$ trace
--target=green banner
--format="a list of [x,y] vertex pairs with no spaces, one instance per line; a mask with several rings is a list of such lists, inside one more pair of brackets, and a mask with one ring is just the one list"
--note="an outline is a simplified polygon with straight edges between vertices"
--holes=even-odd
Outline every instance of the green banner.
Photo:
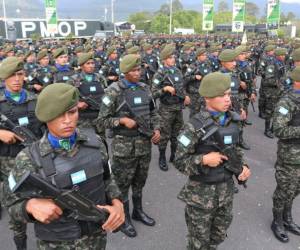
[[232,31],[235,32],[243,32],[244,30],[245,9],[245,0],[233,0],[233,4],[232,19]]
[[57,27],[57,13],[56,4],[56,0],[45,0],[45,9],[46,15],[47,31],[51,34],[55,34],[58,32]]
[[202,26],[202,30],[205,31],[212,31],[213,29],[213,24],[214,6],[214,0],[204,0],[203,3],[203,13]]
[[267,23],[269,28],[270,26],[270,29],[274,29],[278,28],[278,26],[280,19],[280,0],[268,0],[267,11]]

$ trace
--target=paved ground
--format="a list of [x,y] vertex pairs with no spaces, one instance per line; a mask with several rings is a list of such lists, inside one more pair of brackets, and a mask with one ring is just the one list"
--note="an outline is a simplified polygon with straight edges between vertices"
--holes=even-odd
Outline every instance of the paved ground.
[[[252,170],[252,177],[248,184],[247,190],[240,186],[240,192],[235,196],[234,205],[234,220],[228,233],[228,239],[220,246],[219,250],[291,250],[300,249],[300,237],[290,234],[290,242],[284,245],[274,238],[270,229],[270,225],[272,218],[271,207],[272,209],[272,194],[275,187],[274,172],[274,163],[276,159],[276,139],[272,140],[265,137],[263,133],[264,124],[262,120],[257,117],[257,113],[251,113],[250,118],[255,124],[246,128],[246,139],[252,146],[251,150],[245,152],[246,158]],[[108,245],[107,250],[181,250],[185,249],[186,241],[185,243],[186,228],[183,209],[185,205],[177,199],[176,196],[185,182],[185,177],[171,166],[169,171],[165,173],[159,170],[157,166],[158,151],[155,146],[153,149],[153,158],[147,184],[145,188],[144,197],[145,210],[156,219],[157,223],[155,227],[147,227],[138,222],[133,222],[138,232],[137,238],[131,239],[126,237],[121,233],[109,235]],[[7,214],[4,214],[4,218],[0,223],[0,250],[7,250],[14,249],[11,237],[11,233],[8,231]],[[298,198],[294,205],[294,217],[300,224],[300,199]],[[32,228],[30,225],[28,232],[29,236],[29,249],[35,249]]]

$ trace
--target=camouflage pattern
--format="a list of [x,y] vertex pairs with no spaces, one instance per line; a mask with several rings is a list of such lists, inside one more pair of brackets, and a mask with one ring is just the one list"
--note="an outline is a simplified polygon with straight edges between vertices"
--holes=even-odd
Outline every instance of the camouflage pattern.
[[[35,223],[28,217],[27,213],[24,213],[24,205],[27,201],[26,194],[18,193],[11,193],[7,183],[5,186],[6,202],[10,216],[15,219],[16,222],[21,223]],[[32,161],[29,155],[23,150],[16,156],[16,163],[14,167],[10,173],[14,178],[17,183],[27,170],[36,173],[38,173],[40,169]],[[80,142],[86,141],[87,137],[78,130],[77,131],[77,139],[76,143],[73,148],[69,151],[65,151],[64,149],[53,149],[49,142],[46,133],[40,140],[39,145],[41,152],[46,154],[54,151],[55,153],[64,155],[68,156],[72,156],[80,147]],[[106,237],[102,231],[99,236],[86,239],[80,239],[74,243],[67,242],[58,243],[63,245],[65,243],[68,247],[68,244],[75,244],[80,249],[89,249],[86,243],[94,245],[96,247],[97,242],[106,242]],[[119,198],[121,194],[118,187],[115,182],[113,174],[111,174],[111,178],[105,181],[105,188],[108,199],[112,199]],[[53,247],[57,243],[39,241],[37,246],[40,246],[40,249],[58,249]],[[108,156],[107,152],[106,147],[100,139],[98,140],[101,141],[101,147],[99,152],[102,156],[104,161],[108,161]],[[60,249],[71,249],[69,248],[57,248]],[[105,249],[103,248],[93,248],[96,249]],[[90,242],[90,240],[95,240],[94,242]],[[34,191],[38,193],[38,190]]]
[[[105,138],[105,128],[104,128],[99,124],[94,122],[94,119],[82,118],[80,118],[80,111],[79,113],[79,118],[77,126],[79,128],[94,128],[96,133],[103,138]],[[66,83],[74,86],[78,88],[84,81],[86,74],[83,72],[79,72],[70,77],[70,79]],[[93,81],[98,82],[102,87],[104,90],[107,86],[107,83],[104,77],[98,73],[94,73],[92,74],[94,79]],[[91,74],[88,75],[91,76]],[[100,99],[99,102],[100,104]]]
[[[128,191],[131,185],[132,191],[132,195],[135,197],[140,197],[147,178],[149,166],[151,158],[151,139],[141,135],[135,136],[114,135],[111,146],[112,156],[112,171],[116,177],[116,181],[122,193],[122,201],[128,201]],[[119,127],[119,121],[120,117],[116,117],[116,112],[123,101],[122,89],[126,87],[123,82],[115,82],[106,89],[106,93],[103,99],[108,98],[109,102],[108,104],[102,103],[97,122],[101,124],[106,128],[111,129]],[[153,130],[160,130],[160,118],[155,107],[150,114],[150,123]],[[152,97],[149,87],[145,84],[139,82],[139,86],[146,89],[149,95],[149,101]],[[130,112],[124,111],[122,115],[124,117],[131,117]]]
[[49,242],[38,240],[37,241],[37,249],[40,250],[68,250],[72,249],[77,250],[105,250],[107,241],[106,238],[106,234],[100,231],[93,233],[93,235],[89,236],[85,236],[80,239],[74,241],[64,242]]
[[[158,111],[161,118],[161,138],[158,146],[160,150],[165,150],[170,139],[172,146],[176,147],[177,143],[177,139],[176,139],[183,124],[183,116],[182,109],[184,108],[183,104],[178,104],[166,105],[160,102]],[[163,91],[163,87],[167,86],[164,81],[166,81],[165,76],[171,73],[175,77],[177,76],[182,79],[182,74],[178,69],[174,67],[170,69],[163,67],[159,68],[153,78],[152,85],[152,91],[154,100],[161,98],[165,94]],[[186,89],[183,89],[184,94]]]
[[[188,228],[188,233],[187,237],[188,243],[187,250],[207,250],[216,249],[219,244],[225,240],[226,236],[226,232],[232,221],[232,212],[234,188],[234,184],[233,179],[230,179],[226,182],[214,184],[206,184],[202,182],[191,180],[190,177],[178,195],[179,199],[186,203],[185,214],[186,223]],[[194,126],[188,122],[184,126],[178,137],[179,140],[174,165],[179,171],[188,176],[199,175],[202,167],[201,162],[203,155],[196,153],[196,145],[203,135],[203,134],[196,131]],[[211,115],[205,110],[201,110],[200,113],[203,118],[206,119]],[[243,152],[238,146],[236,149],[238,154],[243,158]],[[180,139],[183,134],[188,139],[184,144]],[[225,124],[230,124],[232,118],[230,115]]]
[[[300,94],[295,93],[291,90],[281,97],[276,106],[273,118],[273,129],[276,136],[279,140],[278,143],[277,160],[275,166],[275,176],[277,184],[273,197],[273,208],[276,210],[283,210],[285,205],[292,204],[293,200],[299,195],[300,191],[300,139],[299,127],[289,125],[295,114],[300,112],[300,104],[295,102],[292,98],[300,98]],[[297,140],[298,138],[299,142],[292,142],[287,140]]]

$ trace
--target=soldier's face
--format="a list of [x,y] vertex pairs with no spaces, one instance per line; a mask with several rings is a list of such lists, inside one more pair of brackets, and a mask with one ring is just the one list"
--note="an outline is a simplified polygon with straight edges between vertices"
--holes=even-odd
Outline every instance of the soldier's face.
[[109,57],[110,59],[111,60],[116,60],[118,56],[117,52],[116,51],[114,52],[112,54],[111,53]]
[[132,69],[132,70],[125,74],[125,78],[130,82],[137,83],[135,82],[139,82],[141,74],[141,67],[136,67]]
[[176,62],[175,59],[175,55],[173,55],[168,58],[164,60],[164,64],[169,67],[174,66]]
[[202,62],[203,61],[207,60],[207,54],[205,53],[203,54],[198,56],[198,60]]
[[48,122],[47,121],[47,126],[51,134],[59,138],[67,138],[71,136],[75,131],[76,128],[79,115],[77,106],[72,108],[56,118]]
[[294,64],[296,66],[300,66],[300,61],[295,61]]
[[246,59],[246,53],[241,53],[241,54],[237,56],[237,60],[240,61],[245,61]]
[[11,76],[5,80],[5,86],[7,90],[11,92],[16,93],[20,92],[23,86],[25,74],[23,70],[22,70],[15,73]]
[[31,54],[33,55],[28,56],[26,60],[26,62],[30,63],[34,63],[36,58],[35,59],[35,55]]
[[57,64],[62,65],[62,66],[67,64],[68,62],[68,55],[64,54],[65,55],[62,55],[56,58],[56,60],[55,60]]
[[230,89],[226,91],[225,91],[223,95],[212,98],[205,98],[206,104],[207,109],[211,111],[224,112],[228,111],[230,109],[231,103],[231,91]]
[[232,62],[222,62],[222,66],[227,69],[231,71],[234,70],[236,66],[236,62],[234,61],[230,61]]
[[91,59],[89,60],[81,66],[81,68],[84,73],[88,73],[89,74],[94,73],[95,69],[95,64],[94,60]]
[[43,57],[43,58],[39,60],[40,65],[43,66],[48,66],[49,64],[49,56],[47,56]]

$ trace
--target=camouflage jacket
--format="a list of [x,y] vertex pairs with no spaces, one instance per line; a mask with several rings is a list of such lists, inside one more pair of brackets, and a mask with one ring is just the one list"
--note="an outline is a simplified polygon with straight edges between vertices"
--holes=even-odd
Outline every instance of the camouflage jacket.
[[[31,216],[30,218],[25,210],[25,206],[28,199],[32,197],[36,194],[36,197],[41,197],[38,194],[38,190],[33,190],[30,194],[27,192],[22,193],[22,192],[13,193],[10,191],[10,187],[13,187],[20,179],[26,171],[30,171],[34,173],[39,173],[40,169],[31,159],[26,150],[22,150],[16,157],[16,163],[14,167],[11,171],[8,180],[8,185],[5,185],[6,189],[5,191],[7,196],[6,204],[8,208],[8,211],[13,218],[17,221],[28,222],[33,222]],[[51,152],[53,152],[59,155],[65,155],[70,157],[77,152],[81,144],[88,139],[86,135],[81,133],[77,129],[77,138],[76,143],[70,151],[67,151],[63,149],[53,149],[49,142],[47,137],[47,133],[41,138],[38,145],[40,150],[41,155],[45,155]],[[113,199],[120,199],[121,194],[118,187],[115,182],[113,174],[111,172],[110,178],[105,181],[105,190],[108,200]],[[100,147],[99,154],[101,154],[103,161],[108,162],[108,155],[106,147],[102,140],[99,138],[100,143]]]
[[297,99],[300,99],[300,94],[290,90],[285,93],[280,99],[277,104],[274,111],[273,120],[273,129],[276,136],[279,140],[278,145],[277,157],[285,163],[292,164],[296,164],[300,166],[300,126],[296,126],[295,124],[292,124],[292,121],[300,111],[300,103],[297,103]]

